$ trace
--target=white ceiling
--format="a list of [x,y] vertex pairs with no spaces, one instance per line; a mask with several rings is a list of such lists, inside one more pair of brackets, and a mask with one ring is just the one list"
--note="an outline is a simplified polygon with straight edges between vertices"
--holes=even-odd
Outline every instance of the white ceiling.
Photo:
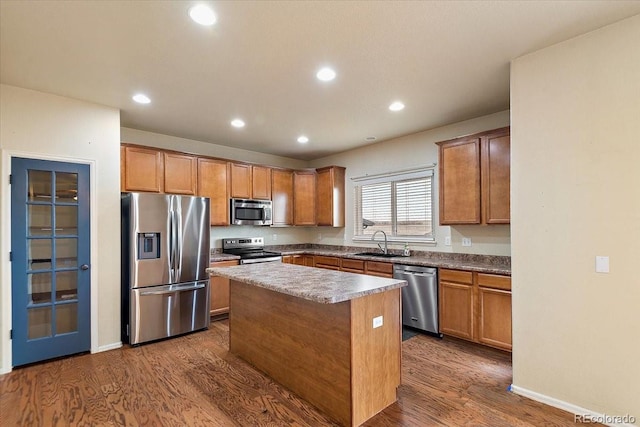
[[[306,160],[368,144],[364,138],[374,136],[380,141],[503,110],[509,109],[509,62],[514,58],[639,13],[640,1],[337,1],[209,1],[219,19],[214,27],[202,27],[192,22],[186,13],[195,1],[1,1],[0,6],[0,76],[2,83],[48,92],[120,108],[122,126]],[[339,75],[332,83],[316,81],[315,72],[323,65],[332,65]],[[130,97],[140,90],[153,99],[150,105],[136,105]],[[393,114],[387,107],[395,99],[406,103],[405,110]],[[239,131],[228,124],[233,117],[242,117],[248,125]],[[305,146],[295,142],[300,133],[311,138]]]

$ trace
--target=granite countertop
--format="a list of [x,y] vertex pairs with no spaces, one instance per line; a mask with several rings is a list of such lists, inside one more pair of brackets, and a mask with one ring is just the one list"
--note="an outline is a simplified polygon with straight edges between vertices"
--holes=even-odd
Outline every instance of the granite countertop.
[[430,254],[429,252],[423,252],[418,256],[411,256],[383,257],[356,255],[354,253],[369,251],[374,251],[368,248],[362,248],[357,252],[349,250],[333,249],[321,249],[313,248],[311,249],[305,249],[281,250],[282,255],[290,255],[303,254],[340,257],[345,258],[386,262],[397,264],[422,266],[463,270],[492,274],[507,275],[511,276],[511,268],[509,264],[495,262],[494,259],[500,259],[505,257],[493,257],[456,254],[456,256],[446,256],[451,254],[436,252]]
[[407,282],[403,280],[384,278],[359,274],[322,269],[275,262],[250,264],[227,267],[218,267],[208,268],[207,272],[281,293],[316,302],[328,304],[341,302],[406,286]]

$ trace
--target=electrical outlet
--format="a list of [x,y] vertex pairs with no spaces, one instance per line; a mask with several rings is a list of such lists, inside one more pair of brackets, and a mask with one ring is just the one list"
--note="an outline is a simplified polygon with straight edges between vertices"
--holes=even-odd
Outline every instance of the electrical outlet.
[[318,240],[322,240],[322,233],[318,233]]
[[445,236],[444,241],[445,246],[451,246],[452,242],[451,244],[451,236]]
[[472,246],[472,243],[471,238],[462,238],[462,246],[464,246],[468,247]]
[[272,237],[273,241],[277,241],[277,234],[273,234]]
[[382,326],[383,324],[383,316],[378,316],[374,318],[373,319],[373,328],[377,328]]

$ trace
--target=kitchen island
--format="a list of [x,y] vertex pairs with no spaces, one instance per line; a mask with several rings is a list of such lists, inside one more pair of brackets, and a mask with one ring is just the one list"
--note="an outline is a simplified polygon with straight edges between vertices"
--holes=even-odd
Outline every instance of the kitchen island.
[[401,343],[401,287],[406,286],[406,281],[271,262],[208,269],[212,273],[230,279],[229,350],[236,354],[324,412],[342,425],[358,426],[397,400],[396,389],[400,385]]

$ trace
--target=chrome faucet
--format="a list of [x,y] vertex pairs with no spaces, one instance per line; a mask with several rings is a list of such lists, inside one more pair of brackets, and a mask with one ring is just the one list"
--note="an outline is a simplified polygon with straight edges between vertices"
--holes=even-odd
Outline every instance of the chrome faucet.
[[380,243],[377,244],[380,250],[385,254],[389,253],[388,252],[387,245],[387,237],[386,233],[382,230],[378,230],[373,233],[371,240],[374,241],[375,239],[376,234],[380,232],[383,233],[384,237],[384,250],[381,246]]

